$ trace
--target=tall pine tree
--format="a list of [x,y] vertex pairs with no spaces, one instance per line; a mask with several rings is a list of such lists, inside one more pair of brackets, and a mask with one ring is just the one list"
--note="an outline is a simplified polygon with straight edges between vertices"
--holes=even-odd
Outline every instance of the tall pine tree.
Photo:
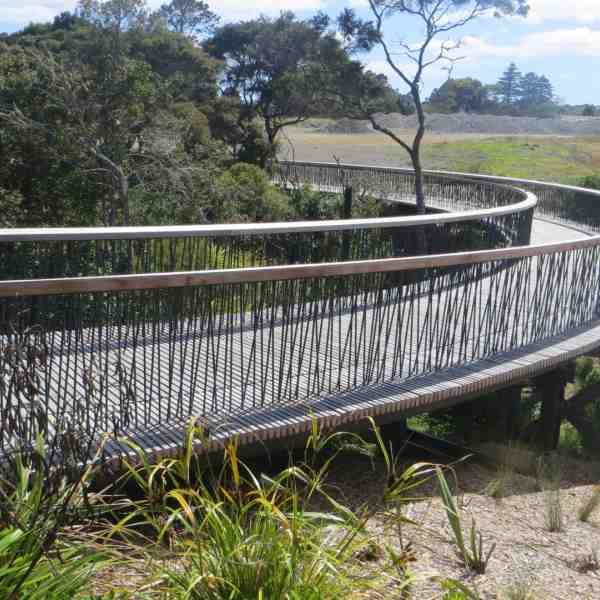
[[522,75],[515,63],[511,62],[508,68],[504,72],[497,84],[497,93],[503,103],[508,105],[515,104],[520,99],[521,93],[521,83]]

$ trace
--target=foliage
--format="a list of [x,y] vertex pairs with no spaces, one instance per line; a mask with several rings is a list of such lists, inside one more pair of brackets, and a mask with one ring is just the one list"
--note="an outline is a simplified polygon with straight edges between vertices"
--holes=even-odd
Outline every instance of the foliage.
[[264,171],[253,165],[242,163],[237,163],[224,172],[215,182],[215,193],[216,220],[223,222],[242,222],[283,221],[290,217],[289,197],[271,185]]
[[496,93],[501,101],[507,105],[515,104],[521,95],[521,83],[522,75],[515,63],[511,62],[500,78],[496,86]]
[[[569,421],[561,427],[564,431],[563,437],[568,441],[572,438],[572,445],[576,451],[584,450],[594,453],[598,452],[598,433],[600,429],[600,403],[598,399],[600,393],[598,389],[600,385],[600,368],[596,359],[591,357],[580,357],[575,363],[574,393],[568,399],[566,403],[565,418]],[[570,436],[564,435],[570,432]]]
[[440,581],[443,592],[442,600],[480,600],[480,596],[474,591],[461,582],[455,579],[446,578]]
[[485,85],[479,80],[470,78],[458,79],[449,79],[439,88],[432,92],[427,107],[430,112],[454,113],[463,111],[470,112],[540,117],[554,116],[558,110],[552,84],[546,76],[530,72],[522,75],[515,63],[511,63],[495,85]]
[[289,192],[291,207],[297,217],[302,219],[311,220],[316,220],[335,219],[340,217],[342,210],[342,200],[340,194],[335,194],[313,190],[307,186],[302,187],[294,186]]
[[264,17],[255,20],[221,26],[205,44],[207,51],[214,57],[226,63],[222,83],[225,96],[239,98],[241,103],[243,120],[250,122],[258,117],[263,122],[270,149],[270,156],[265,157],[265,161],[275,156],[277,138],[282,128],[300,121],[323,110],[334,87],[337,75],[349,62],[349,56],[334,35],[324,30],[323,24],[314,20],[300,21],[291,12],[285,12],[275,19]]
[[583,106],[582,112],[582,116],[594,117],[597,114],[596,105],[587,104]]
[[474,518],[472,519],[470,535],[467,543],[464,536],[458,508],[442,469],[437,466],[436,474],[442,497],[443,504],[459,555],[465,566],[470,569],[478,573],[485,573],[488,564],[492,554],[497,544],[493,543],[485,554],[483,550],[483,535],[477,530]]
[[435,436],[459,441],[463,443],[471,443],[476,432],[492,431],[497,428],[498,422],[497,416],[489,409],[490,403],[494,402],[495,398],[494,394],[484,394],[470,401],[464,402],[451,408],[422,414],[414,418],[413,422],[418,429],[429,433]]
[[502,449],[502,452],[495,476],[488,484],[485,490],[486,494],[495,499],[499,500],[506,496],[507,491],[507,487],[513,477],[515,468],[514,462],[515,448],[510,443],[507,447]]
[[470,78],[464,78],[462,79],[449,79],[439,88],[433,90],[429,99],[428,109],[433,112],[474,112],[484,110],[489,105],[488,90],[480,81]]
[[[8,36],[0,56],[0,201],[7,224],[34,226],[45,225],[152,224],[207,221],[214,212],[213,188],[216,180],[236,158],[259,163],[267,153],[260,125],[241,119],[239,99],[229,105],[216,96],[216,74],[221,66],[184,34],[172,30],[149,12],[144,0],[81,1],[76,18],[61,18],[57,23]],[[204,7],[189,0],[174,1],[168,10],[192,11],[181,17],[195,19],[193,12]],[[232,111],[236,125],[225,134],[219,122],[227,119],[225,108]]]
[[563,421],[560,427],[559,443],[558,446],[559,450],[579,456],[583,453],[583,441],[581,435],[571,423]]
[[93,469],[81,462],[82,456],[89,456],[90,447],[74,438],[70,442],[65,439],[70,433],[61,429],[53,438],[39,434],[33,449],[24,438],[12,456],[4,454],[0,472],[0,591],[1,598],[19,598],[25,600],[62,600],[73,597],[87,584],[94,570],[106,563],[106,556],[92,548],[66,542],[74,524],[81,525],[90,510],[93,495],[86,493]]
[[[375,543],[364,528],[371,514],[362,509],[354,512],[340,503],[327,492],[326,479],[332,461],[343,451],[355,451],[372,456],[375,448],[356,435],[340,432],[325,436],[315,422],[306,444],[303,461],[293,463],[275,475],[258,475],[240,460],[235,439],[227,444],[221,465],[207,457],[194,457],[194,448],[209,442],[208,433],[198,425],[190,424],[181,456],[154,461],[133,443],[127,441],[137,455],[136,464],[126,463],[127,474],[122,482],[141,491],[141,499],[131,501],[126,513],[111,530],[110,535],[132,543],[141,539],[153,564],[156,589],[168,598],[237,599],[253,598],[328,599],[342,598],[376,586],[381,574],[359,573],[354,564],[358,556],[368,556]],[[404,486],[407,491],[417,482],[407,475]]]
[[162,5],[157,13],[160,18],[164,19],[168,26],[175,32],[195,37],[199,34],[210,32],[218,23],[219,17],[209,9],[209,6],[201,0],[171,0],[170,3]]
[[590,176],[583,177],[580,182],[578,182],[581,187],[589,188],[591,189],[600,190],[600,175],[588,175]]

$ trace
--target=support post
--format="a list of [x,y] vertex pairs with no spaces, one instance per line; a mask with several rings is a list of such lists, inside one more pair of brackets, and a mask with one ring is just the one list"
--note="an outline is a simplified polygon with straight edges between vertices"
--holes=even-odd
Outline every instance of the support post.
[[557,369],[536,378],[535,377],[536,392],[541,402],[541,430],[540,441],[542,442],[544,450],[549,451],[554,450],[558,447],[563,410],[565,385],[567,380],[567,374],[561,369]]
[[[343,196],[342,219],[348,219],[352,218],[353,192],[352,186],[345,186]],[[351,248],[351,243],[352,231],[344,231],[342,235],[342,260],[350,260]]]
[[503,389],[498,392],[499,398],[502,407],[504,439],[508,441],[513,441],[519,438],[519,427],[521,404],[521,398],[522,388],[519,384],[518,386],[513,386]]
[[407,419],[405,418],[390,423],[386,423],[380,426],[380,432],[384,440],[390,440],[394,445],[396,451],[399,450],[399,445],[403,444],[408,435]]
[[342,212],[343,210],[342,219],[352,219],[353,195],[353,190],[352,186],[344,186],[343,201],[343,207]]

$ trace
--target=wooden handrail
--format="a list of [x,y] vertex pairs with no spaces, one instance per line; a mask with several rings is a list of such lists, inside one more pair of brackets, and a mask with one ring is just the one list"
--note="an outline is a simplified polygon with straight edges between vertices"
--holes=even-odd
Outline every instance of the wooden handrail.
[[[525,211],[535,207],[537,200],[533,193],[507,185],[499,184],[511,189],[521,200],[513,204],[494,208],[411,216],[318,221],[309,221],[173,226],[105,227],[31,228],[10,228],[0,229],[0,242],[71,241],[111,240],[134,240],[185,237],[227,237],[336,231],[420,226],[424,225],[452,223],[485,219]],[[463,174],[431,171],[427,173],[460,182]],[[294,163],[299,165],[336,166],[326,163]],[[370,169],[379,169],[374,167],[340,165],[345,168]],[[378,168],[384,170],[412,174],[411,170]],[[470,176],[463,181],[471,180]]]
[[38,296],[151,289],[159,289],[286,280],[356,275],[361,274],[406,271],[413,271],[421,269],[469,265],[505,260],[547,255],[557,253],[592,247],[600,245],[600,235],[587,238],[568,241],[499,249],[410,257],[391,258],[341,262],[226,269],[142,274],[23,280],[0,281],[0,297]]

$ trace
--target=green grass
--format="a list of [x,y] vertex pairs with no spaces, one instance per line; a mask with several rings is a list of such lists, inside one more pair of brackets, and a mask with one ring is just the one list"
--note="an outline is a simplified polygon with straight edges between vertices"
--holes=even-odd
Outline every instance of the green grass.
[[424,146],[424,163],[433,168],[443,168],[451,170],[463,171],[569,183],[576,183],[583,177],[597,172],[600,167],[595,160],[596,142],[586,140],[551,138],[511,138],[493,138],[470,141],[443,142]]
[[[502,136],[467,134],[434,134],[428,133],[424,140],[422,156],[424,166],[429,169],[450,170],[578,184],[583,177],[600,173],[600,137],[518,136]],[[384,135],[375,133],[359,134],[326,134],[298,128],[289,132],[293,143],[295,160],[333,161],[334,155],[344,162],[358,164],[377,164],[383,166],[410,166],[410,161],[406,152]]]

